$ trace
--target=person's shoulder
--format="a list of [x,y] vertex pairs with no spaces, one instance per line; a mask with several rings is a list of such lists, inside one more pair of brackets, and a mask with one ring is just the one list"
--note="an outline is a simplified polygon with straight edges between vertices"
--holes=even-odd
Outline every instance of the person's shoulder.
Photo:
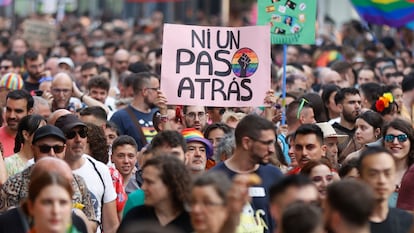
[[91,155],[83,154],[84,158],[88,160],[91,164],[91,165],[97,167],[95,168],[99,170],[99,172],[104,172],[110,174],[109,167],[103,163],[90,156]]
[[113,112],[111,119],[111,121],[114,119],[120,118],[126,115],[128,115],[126,109],[124,109],[129,107],[128,105],[127,107],[119,109]]
[[150,217],[149,216],[154,213],[155,213],[153,207],[148,206],[144,205],[138,205],[140,206],[136,206],[129,210],[125,217],[125,219],[129,219],[134,218],[134,219],[140,216]]
[[275,166],[270,164],[266,164],[268,165],[260,165],[258,169],[260,173],[260,171],[262,171],[267,173],[271,173],[275,175],[278,175],[283,176],[283,174],[278,167]]
[[408,221],[411,223],[412,223],[414,219],[413,220],[413,215],[406,211],[398,208],[390,208],[389,213],[390,217],[391,215],[397,217],[399,220]]

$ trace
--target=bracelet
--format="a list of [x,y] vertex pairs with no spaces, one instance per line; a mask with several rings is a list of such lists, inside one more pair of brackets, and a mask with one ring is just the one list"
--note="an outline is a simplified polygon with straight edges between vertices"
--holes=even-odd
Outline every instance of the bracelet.
[[81,102],[83,102],[83,98],[85,95],[85,93],[83,93],[80,98]]

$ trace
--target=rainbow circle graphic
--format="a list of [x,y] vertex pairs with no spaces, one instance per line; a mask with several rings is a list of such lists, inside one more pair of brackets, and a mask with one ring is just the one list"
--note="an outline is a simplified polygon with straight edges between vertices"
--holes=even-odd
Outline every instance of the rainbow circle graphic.
[[256,71],[258,68],[259,63],[257,54],[251,49],[249,48],[240,48],[234,55],[231,62],[232,64],[232,69],[234,74],[238,77],[243,78],[252,76]]

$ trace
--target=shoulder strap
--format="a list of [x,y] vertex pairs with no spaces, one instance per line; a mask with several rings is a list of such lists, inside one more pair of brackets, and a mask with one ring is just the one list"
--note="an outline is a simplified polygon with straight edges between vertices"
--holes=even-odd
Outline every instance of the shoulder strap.
[[134,123],[135,126],[138,131],[138,132],[140,136],[141,142],[143,145],[144,147],[147,143],[147,141],[145,136],[142,130],[142,128],[137,119],[137,118],[133,112],[132,108],[133,107],[129,106],[125,108],[126,110],[126,111]]
[[106,189],[105,183],[101,174],[97,168],[95,163],[90,158],[86,158],[92,165],[102,183],[103,187],[103,193],[101,197],[101,215],[99,221],[100,222],[99,227],[101,228],[101,232],[103,232],[102,225],[103,208],[104,202],[104,197]]

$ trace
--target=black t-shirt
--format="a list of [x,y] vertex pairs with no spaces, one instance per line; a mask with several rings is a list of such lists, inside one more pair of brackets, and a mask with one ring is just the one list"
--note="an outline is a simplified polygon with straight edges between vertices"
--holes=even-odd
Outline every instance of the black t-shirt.
[[[142,205],[143,206],[138,206],[131,209],[122,220],[117,232],[121,232],[125,230],[128,226],[141,222],[152,222],[161,225],[156,215],[153,207]],[[179,230],[184,233],[190,233],[194,231],[191,224],[190,215],[185,211],[184,211],[173,220],[164,227],[172,227]]]
[[[29,225],[28,218],[25,214],[20,207],[19,207],[8,210],[0,215],[0,233],[27,233],[30,227]],[[72,212],[72,224],[79,232],[84,233],[88,233],[87,228],[85,222],[78,216]]]
[[413,215],[412,215],[406,211],[395,208],[390,208],[387,217],[384,221],[380,223],[370,222],[371,229],[371,233],[405,233],[410,232],[413,221]]
[[[249,188],[249,193],[252,198],[252,200],[250,204],[254,215],[259,211],[259,212],[263,211],[264,215],[262,217],[268,227],[268,230],[265,229],[264,233],[271,233],[276,226],[276,224],[273,220],[270,215],[269,204],[269,190],[272,185],[281,179],[283,175],[279,169],[274,166],[270,165],[260,165],[258,169],[254,172],[262,179],[262,184]],[[210,170],[210,172],[219,171],[226,173],[231,180],[237,173],[231,170],[226,166],[223,161]]]
[[40,89],[39,88],[39,83],[30,83],[26,81],[24,81],[24,89],[28,91],[29,92],[36,90]]

